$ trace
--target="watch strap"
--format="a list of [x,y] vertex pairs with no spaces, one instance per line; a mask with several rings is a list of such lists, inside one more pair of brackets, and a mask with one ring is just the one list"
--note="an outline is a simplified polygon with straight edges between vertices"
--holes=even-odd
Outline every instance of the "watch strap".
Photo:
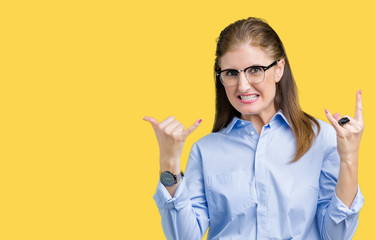
[[176,178],[176,183],[177,183],[181,180],[184,175],[182,171],[180,171],[180,173],[174,176],[176,177],[175,180]]

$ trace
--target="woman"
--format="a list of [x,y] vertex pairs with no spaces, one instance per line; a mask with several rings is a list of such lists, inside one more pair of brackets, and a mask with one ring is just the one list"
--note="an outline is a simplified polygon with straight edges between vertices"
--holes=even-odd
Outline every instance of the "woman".
[[221,32],[217,44],[215,65],[216,87],[216,113],[213,132],[196,142],[192,147],[184,176],[180,171],[180,158],[184,141],[199,125],[200,119],[187,129],[171,116],[159,123],[151,117],[143,118],[152,124],[160,147],[160,165],[161,177],[154,197],[162,218],[162,225],[167,239],[201,239],[209,226],[208,239],[351,239],[358,224],[358,215],[363,203],[363,197],[358,187],[357,174],[359,145],[364,126],[362,115],[361,90],[357,92],[355,117],[346,116],[341,120],[341,116],[325,110],[328,119],[332,126],[303,112],[299,105],[296,86],[284,47],[277,34],[265,21],[255,18],[250,18],[232,23]]

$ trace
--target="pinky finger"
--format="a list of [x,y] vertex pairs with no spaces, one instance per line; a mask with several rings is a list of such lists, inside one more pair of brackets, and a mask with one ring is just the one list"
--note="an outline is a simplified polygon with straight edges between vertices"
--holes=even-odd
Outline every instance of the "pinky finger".
[[200,124],[202,121],[202,119],[197,120],[192,126],[191,126],[184,131],[184,132],[186,136],[186,137],[192,133]]

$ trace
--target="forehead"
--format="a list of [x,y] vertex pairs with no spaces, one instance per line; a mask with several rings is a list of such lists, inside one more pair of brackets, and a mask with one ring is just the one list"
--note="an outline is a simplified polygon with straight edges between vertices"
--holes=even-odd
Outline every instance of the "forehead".
[[232,48],[221,57],[219,61],[219,64],[222,69],[230,68],[241,69],[254,65],[267,65],[272,59],[267,53],[265,49],[255,46],[248,44],[244,45],[240,45]]

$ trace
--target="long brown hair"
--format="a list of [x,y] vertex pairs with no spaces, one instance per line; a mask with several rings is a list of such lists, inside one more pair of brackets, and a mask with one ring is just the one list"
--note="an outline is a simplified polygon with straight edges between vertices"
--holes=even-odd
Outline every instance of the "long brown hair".
[[277,60],[284,58],[285,60],[284,72],[282,78],[276,85],[276,95],[274,101],[276,109],[281,109],[291,126],[292,131],[296,140],[296,150],[292,162],[296,161],[302,157],[311,147],[315,137],[314,129],[314,123],[317,128],[317,135],[320,131],[320,125],[316,119],[302,110],[299,104],[297,88],[283,44],[276,32],[269,26],[265,20],[251,17],[251,18],[236,21],[225,28],[221,33],[217,41],[216,57],[214,68],[216,92],[216,109],[215,120],[212,132],[216,132],[227,126],[234,116],[241,117],[241,115],[230,103],[226,95],[224,87],[216,74],[220,69],[219,61],[221,57],[233,47],[247,42],[253,46],[262,48],[271,57]]

